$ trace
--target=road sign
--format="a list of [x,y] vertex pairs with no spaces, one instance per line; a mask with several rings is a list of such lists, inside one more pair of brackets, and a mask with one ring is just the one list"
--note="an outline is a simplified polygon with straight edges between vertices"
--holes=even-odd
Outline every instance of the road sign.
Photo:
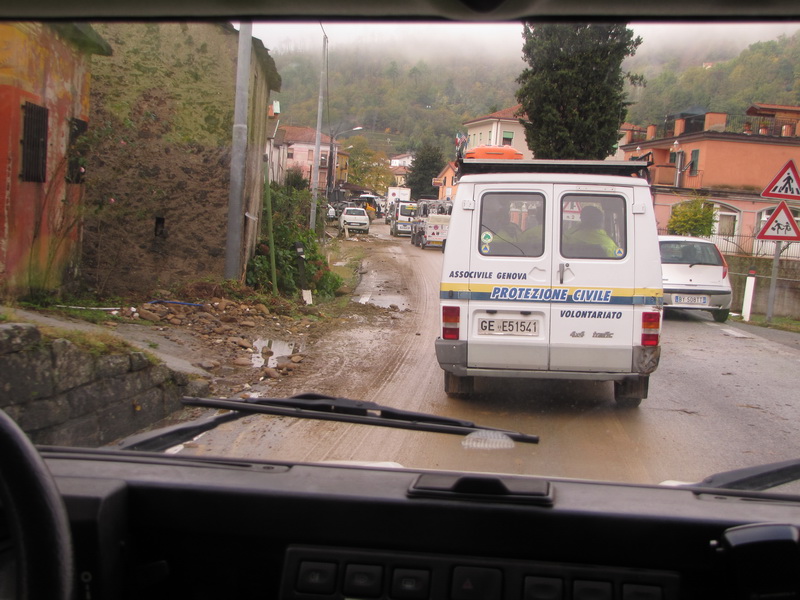
[[800,200],[800,176],[792,160],[790,160],[764,190],[761,194],[762,197],[788,200]]
[[791,242],[800,241],[800,229],[794,219],[788,206],[785,201],[782,201],[772,214],[756,238],[760,240],[769,240]]

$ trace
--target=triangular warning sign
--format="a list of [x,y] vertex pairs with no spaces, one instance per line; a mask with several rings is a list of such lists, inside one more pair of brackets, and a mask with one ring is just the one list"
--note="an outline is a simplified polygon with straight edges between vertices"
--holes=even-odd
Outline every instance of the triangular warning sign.
[[790,160],[764,190],[761,194],[762,197],[793,200],[794,199],[800,200],[800,176],[792,160]]
[[756,237],[760,240],[791,241],[800,241],[800,230],[786,202],[782,201],[777,208],[772,214],[762,229]]

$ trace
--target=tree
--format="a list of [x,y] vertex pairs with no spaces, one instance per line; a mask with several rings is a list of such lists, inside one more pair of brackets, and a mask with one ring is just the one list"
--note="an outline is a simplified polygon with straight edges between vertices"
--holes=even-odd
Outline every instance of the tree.
[[424,195],[437,195],[437,190],[432,184],[432,179],[438,176],[445,164],[441,149],[438,145],[429,140],[425,140],[415,153],[407,175],[406,184],[411,190],[411,198],[418,199]]
[[714,205],[707,202],[706,198],[696,197],[688,201],[683,202],[673,207],[668,226],[668,233],[675,235],[697,236],[706,237],[713,233],[713,227],[716,220],[716,211]]
[[376,151],[370,148],[369,141],[365,136],[354,136],[348,139],[351,145],[349,149],[349,169],[348,182],[383,193],[393,180],[391,173],[389,160],[385,153]]
[[619,129],[626,116],[624,82],[643,84],[643,78],[622,72],[621,64],[625,57],[632,56],[642,40],[623,24],[541,24],[525,23],[523,31],[523,56],[528,66],[516,80],[520,86],[515,95],[527,118],[521,120],[525,128],[527,144],[537,158],[554,159],[603,159],[612,153],[619,139]]

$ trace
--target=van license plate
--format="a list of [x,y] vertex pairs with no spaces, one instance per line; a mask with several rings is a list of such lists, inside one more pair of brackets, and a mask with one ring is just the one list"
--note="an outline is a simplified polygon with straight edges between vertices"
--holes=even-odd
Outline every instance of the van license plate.
[[479,319],[478,326],[478,330],[480,334],[495,335],[521,335],[534,336],[538,335],[538,321],[534,320],[514,319]]
[[708,296],[697,296],[675,295],[674,300],[676,304],[699,304],[703,305],[708,304]]

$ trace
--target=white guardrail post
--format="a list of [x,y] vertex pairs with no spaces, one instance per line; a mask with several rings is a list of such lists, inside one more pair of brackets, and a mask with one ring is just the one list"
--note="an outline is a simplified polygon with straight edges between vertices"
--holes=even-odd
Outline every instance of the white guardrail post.
[[746,279],[743,301],[742,314],[744,321],[749,321],[750,319],[756,276],[755,268],[751,267],[748,272],[748,275]]

